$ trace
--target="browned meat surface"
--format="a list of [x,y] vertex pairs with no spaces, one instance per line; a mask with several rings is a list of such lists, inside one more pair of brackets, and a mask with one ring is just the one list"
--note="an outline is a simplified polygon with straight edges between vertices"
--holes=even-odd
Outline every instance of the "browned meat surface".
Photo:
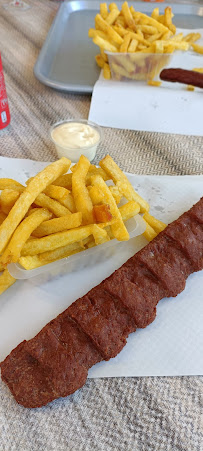
[[[108,293],[99,294],[99,288],[97,294],[95,297],[95,303],[91,302],[88,294],[71,305],[68,310],[70,317],[76,321],[87,335],[92,341],[105,360],[109,360],[111,358],[116,356],[122,349],[126,343],[126,338],[131,330],[133,332],[132,325],[130,322],[130,318],[122,318],[113,305],[113,302]],[[97,307],[97,302],[101,301],[100,296],[103,296],[103,316]],[[104,309],[110,313],[108,319],[104,313]],[[128,322],[130,324],[130,328],[125,331]]]
[[62,345],[49,327],[45,327],[35,338],[35,340],[31,340],[26,343],[24,348],[27,352],[49,376],[49,380],[51,383],[52,388],[55,397],[65,396],[74,392],[78,387],[78,381],[80,381],[80,386],[84,385],[87,377],[87,368],[76,359],[72,352],[68,352],[68,349]]
[[203,224],[203,211],[201,202],[197,202],[199,203],[196,203],[193,207],[188,213],[189,216],[193,218],[198,222],[201,224]]
[[[137,326],[137,327],[141,328],[145,327],[153,321],[156,315],[156,311],[155,307],[159,299],[162,299],[156,296],[152,297],[149,291],[145,293],[140,286],[132,282],[126,276],[126,268],[122,267],[120,271],[118,270],[110,277],[105,281],[105,288],[113,295],[118,298],[125,308],[129,310]],[[148,284],[148,287],[153,285]]]
[[189,214],[183,214],[176,222],[176,227],[173,227],[173,223],[168,226],[165,230],[166,235],[174,240],[178,244],[185,254],[191,263],[194,271],[202,270],[203,260],[203,241],[198,237],[198,233],[194,233],[191,227],[197,227],[195,220]]
[[160,79],[165,81],[172,82],[178,82],[180,83],[192,85],[201,88],[203,88],[203,74],[195,71],[188,70],[177,68],[171,68],[169,69],[163,69],[160,74]]
[[175,296],[185,288],[185,284],[186,278],[193,270],[189,263],[179,249],[173,245],[172,247],[165,233],[162,233],[150,243],[148,247],[145,247],[142,252],[138,254],[138,258],[160,281],[165,288],[166,292],[166,296]]
[[43,328],[36,337],[17,346],[1,364],[2,381],[6,382],[17,402],[26,407],[40,407],[57,398],[71,394],[83,385],[86,381],[88,369],[93,365],[103,359],[107,360],[117,355],[125,345],[127,336],[138,327],[145,327],[155,319],[157,302],[164,297],[175,296],[184,289],[186,279],[192,272],[203,269],[203,197],[193,208],[171,224],[156,238],[99,285],[84,296],[76,301],[60,315]]
[[98,362],[102,360],[102,356],[97,350],[89,338],[68,315],[67,310],[50,322],[48,326],[53,332],[57,338],[67,350],[69,354],[73,355],[79,364],[84,365],[88,369]]
[[4,360],[2,370],[2,380],[7,383],[13,395],[18,403],[30,408],[44,405],[56,398],[49,376],[41,365],[27,353],[25,347],[27,343],[24,341],[14,349],[8,357]]

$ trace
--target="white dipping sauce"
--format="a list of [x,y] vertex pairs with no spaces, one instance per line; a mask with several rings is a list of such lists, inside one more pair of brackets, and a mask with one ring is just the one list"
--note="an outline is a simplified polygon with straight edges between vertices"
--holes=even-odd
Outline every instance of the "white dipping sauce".
[[94,146],[99,140],[100,136],[97,130],[87,124],[80,123],[74,122],[70,122],[68,123],[64,123],[58,126],[52,130],[51,135],[52,139],[60,146],[64,148],[78,149],[90,146]]

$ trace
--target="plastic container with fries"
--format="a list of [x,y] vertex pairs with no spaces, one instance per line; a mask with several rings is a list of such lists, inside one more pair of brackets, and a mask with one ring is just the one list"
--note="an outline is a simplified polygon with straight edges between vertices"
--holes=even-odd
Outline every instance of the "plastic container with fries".
[[160,14],[159,7],[155,7],[150,16],[136,10],[136,4],[129,6],[126,0],[122,5],[120,10],[116,3],[112,3],[108,6],[105,2],[100,4],[100,13],[95,15],[95,28],[90,28],[88,35],[98,47],[100,51],[95,57],[97,65],[103,70],[103,75],[105,79],[124,80],[128,79],[135,80],[144,80],[153,85],[157,85],[162,82],[155,81],[161,70],[166,67],[170,60],[170,55],[177,51],[186,51],[190,50],[198,53],[203,54],[203,47],[194,43],[202,37],[200,33],[193,32],[185,35],[183,32],[177,33],[176,27],[172,21],[174,15],[170,6],[165,7],[164,14]]
[[111,76],[112,80],[117,80],[122,81],[122,80],[145,81],[159,80],[159,75],[162,69],[167,67],[171,60],[171,54],[165,54],[143,53],[139,52],[135,53],[113,53],[107,52],[109,64],[111,72]]
[[[112,240],[94,247],[87,249],[65,258],[56,261],[32,270],[27,270],[18,263],[8,265],[8,269],[11,275],[17,279],[29,279],[35,276],[39,276],[44,273],[48,272],[52,274],[52,276],[56,275],[60,273],[62,269],[67,273],[87,267],[94,266],[104,260],[108,259],[112,255],[118,252],[122,252],[122,248],[123,242],[120,242],[113,238]],[[146,228],[146,224],[140,215],[135,215],[137,216],[126,221],[126,226],[129,233],[130,239],[134,238],[140,235],[145,232]]]
[[0,178],[0,200],[1,204],[0,221],[0,295],[18,279],[25,279],[45,273],[48,279],[64,272],[70,272],[76,269],[99,263],[121,249],[122,245],[131,238],[142,234],[150,242],[166,225],[149,214],[150,207],[147,201],[138,194],[126,176],[112,158],[108,155],[100,161],[99,167],[93,166],[83,154],[76,165],[71,166],[71,160],[64,157],[50,164],[33,177],[29,178],[24,185],[17,181],[9,178]]

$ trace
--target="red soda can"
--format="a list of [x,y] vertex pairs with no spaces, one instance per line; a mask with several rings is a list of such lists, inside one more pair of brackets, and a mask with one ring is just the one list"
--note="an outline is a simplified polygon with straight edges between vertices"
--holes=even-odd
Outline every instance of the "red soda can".
[[3,69],[1,58],[1,53],[0,56],[0,130],[8,126],[10,122],[10,113],[9,109],[7,96],[4,78]]

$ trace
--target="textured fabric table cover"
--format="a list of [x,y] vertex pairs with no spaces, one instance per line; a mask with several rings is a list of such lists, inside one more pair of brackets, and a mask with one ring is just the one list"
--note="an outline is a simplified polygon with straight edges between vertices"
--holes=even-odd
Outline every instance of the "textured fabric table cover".
[[[202,384],[202,377],[149,377],[147,378],[113,378],[88,380],[84,388],[67,398],[57,400],[44,408],[31,410],[22,407],[16,404],[6,385],[0,382],[0,451],[65,451],[111,451],[199,451],[203,449]],[[33,75],[33,67],[60,3],[45,0],[31,2],[32,9],[17,15],[9,13],[1,8],[3,1],[0,2],[0,47],[3,63],[11,114],[11,125],[0,133],[0,155],[10,157],[27,158],[43,161],[50,161],[56,159],[55,149],[49,138],[48,130],[51,124],[62,118],[87,118],[90,104],[90,96],[77,95],[60,93],[40,84]],[[109,152],[124,170],[142,174],[200,174],[203,170],[203,138],[173,135],[104,129],[103,140],[96,161]]]

